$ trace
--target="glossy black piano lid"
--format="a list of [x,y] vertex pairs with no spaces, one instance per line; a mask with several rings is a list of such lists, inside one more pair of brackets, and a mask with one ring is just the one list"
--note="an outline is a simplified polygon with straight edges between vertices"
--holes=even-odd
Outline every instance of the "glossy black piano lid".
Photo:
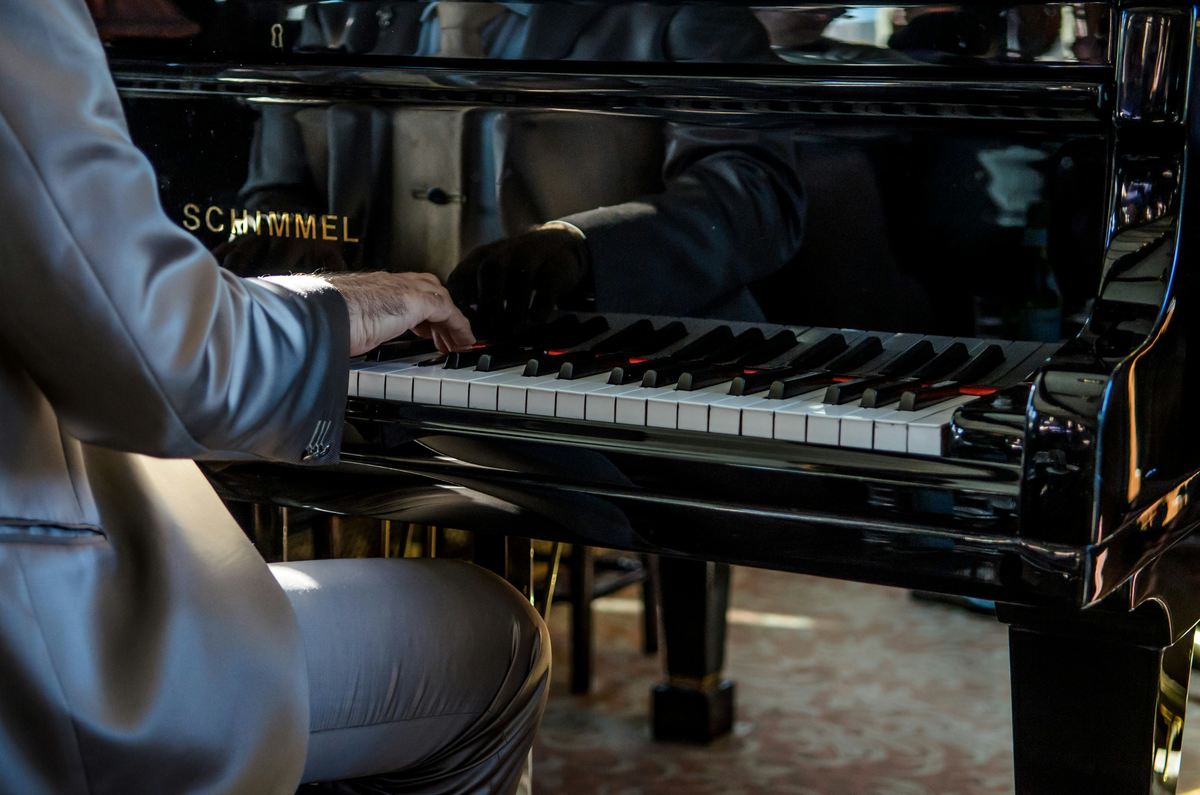
[[[175,0],[125,18],[122,3],[96,4],[134,136],[157,166],[166,210],[238,273],[377,268],[431,271],[449,281],[461,303],[500,302],[496,312],[481,304],[477,322],[492,331],[515,322],[537,291],[504,297],[528,273],[511,263],[531,262],[545,273],[581,258],[550,295],[545,281],[534,310],[565,309],[1042,340],[1066,339],[1077,328],[1097,290],[1104,237],[1113,93],[1113,15],[1107,3],[1019,3],[927,5],[666,3],[304,2],[269,0]],[[581,250],[547,236],[521,237],[538,224],[560,219],[580,228],[588,240]]]

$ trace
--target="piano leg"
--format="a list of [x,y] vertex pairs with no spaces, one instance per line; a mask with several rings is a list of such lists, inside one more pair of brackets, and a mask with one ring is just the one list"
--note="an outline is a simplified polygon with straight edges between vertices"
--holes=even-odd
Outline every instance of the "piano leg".
[[1039,795],[1070,792],[1123,795],[1161,795],[1176,793],[1194,630],[1166,649],[1102,635],[1101,628],[1076,626],[1073,631],[1044,625],[1013,624],[1010,628],[1010,651],[1016,791],[1019,795]]
[[730,581],[730,568],[727,564],[660,557],[658,570],[666,655],[667,681],[654,687],[652,695],[653,732],[656,739],[708,742],[731,731],[734,712],[734,682],[721,677],[724,660],[726,616]]

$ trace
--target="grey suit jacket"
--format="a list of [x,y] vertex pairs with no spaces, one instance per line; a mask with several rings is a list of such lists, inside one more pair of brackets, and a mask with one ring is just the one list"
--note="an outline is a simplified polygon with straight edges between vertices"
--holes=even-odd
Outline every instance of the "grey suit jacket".
[[103,51],[83,0],[0,0],[0,793],[120,792],[260,793],[292,791],[302,770],[308,728],[306,678],[297,629],[284,595],[197,470],[186,458],[248,456],[285,461],[334,461],[343,409],[348,327],[345,305],[334,291],[302,296],[273,285],[223,274],[207,251],[163,215],[151,167],[131,143]]

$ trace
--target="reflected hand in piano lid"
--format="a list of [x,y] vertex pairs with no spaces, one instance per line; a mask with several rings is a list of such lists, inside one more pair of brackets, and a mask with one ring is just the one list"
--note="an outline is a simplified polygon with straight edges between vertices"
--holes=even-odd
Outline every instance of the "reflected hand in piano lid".
[[458,305],[474,307],[480,329],[496,330],[516,328],[528,323],[545,321],[556,307],[581,307],[585,296],[592,295],[590,259],[583,232],[569,223],[550,222],[522,234],[490,243],[474,249],[447,277],[446,284]]

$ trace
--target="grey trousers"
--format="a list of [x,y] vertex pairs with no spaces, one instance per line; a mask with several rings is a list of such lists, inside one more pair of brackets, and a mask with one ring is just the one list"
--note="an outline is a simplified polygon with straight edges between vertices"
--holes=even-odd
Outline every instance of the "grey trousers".
[[550,661],[548,631],[530,604],[511,586],[481,568],[455,561],[356,559],[274,564],[270,567],[293,605],[304,642],[310,685],[310,742],[301,793],[512,793],[517,788],[546,700]]

